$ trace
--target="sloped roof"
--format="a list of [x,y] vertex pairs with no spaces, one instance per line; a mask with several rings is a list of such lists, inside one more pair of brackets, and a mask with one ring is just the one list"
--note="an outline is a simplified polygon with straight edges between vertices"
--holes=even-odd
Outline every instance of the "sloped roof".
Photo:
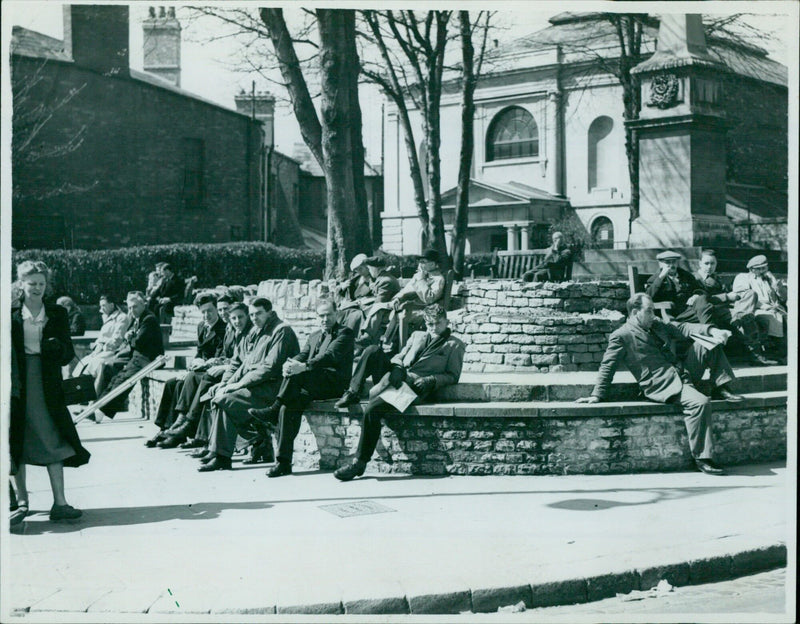
[[[489,182],[482,180],[470,179],[470,206],[476,207],[495,206],[514,204],[528,204],[535,201],[566,203],[566,199],[558,197],[540,189],[518,182],[503,183]],[[455,206],[457,187],[453,187],[442,193],[442,208],[451,208]]]
[[[504,69],[507,64],[516,68],[525,66],[521,57],[560,46],[563,63],[597,60],[598,56],[611,59],[618,55],[619,43],[613,25],[599,13],[561,13],[550,19],[550,26],[512,41],[492,53],[494,65]],[[736,74],[784,86],[788,86],[788,71],[787,67],[770,58],[765,50],[749,43],[736,42],[714,35],[708,35],[706,39],[709,54]],[[646,14],[644,21],[642,48],[644,54],[653,54],[658,34],[658,17]]]
[[[54,60],[73,64],[73,58],[64,51],[64,41],[15,25],[12,30],[11,53],[16,55],[47,60]],[[129,69],[130,78],[136,81],[142,82],[215,107],[224,111],[245,117],[250,117],[234,109],[185,90],[158,76],[133,69]]]

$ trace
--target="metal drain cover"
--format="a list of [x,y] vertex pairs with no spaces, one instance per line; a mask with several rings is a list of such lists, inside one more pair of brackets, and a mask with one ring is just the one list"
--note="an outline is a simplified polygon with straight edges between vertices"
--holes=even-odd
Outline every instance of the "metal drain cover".
[[374,514],[390,512],[395,512],[396,510],[371,501],[356,501],[345,503],[319,506],[319,508],[329,512],[340,517],[349,517],[353,516]]

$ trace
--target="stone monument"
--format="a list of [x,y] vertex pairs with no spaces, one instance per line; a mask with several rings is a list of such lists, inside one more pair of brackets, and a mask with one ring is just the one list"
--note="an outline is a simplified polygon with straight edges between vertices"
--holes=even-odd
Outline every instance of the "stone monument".
[[630,247],[691,247],[701,245],[734,246],[733,226],[726,214],[726,173],[725,124],[720,75],[727,68],[711,57],[707,50],[701,15],[671,14],[661,16],[656,53],[631,70],[640,77],[643,104],[639,119],[628,123],[637,131],[639,146],[640,208],[638,217],[631,225]]

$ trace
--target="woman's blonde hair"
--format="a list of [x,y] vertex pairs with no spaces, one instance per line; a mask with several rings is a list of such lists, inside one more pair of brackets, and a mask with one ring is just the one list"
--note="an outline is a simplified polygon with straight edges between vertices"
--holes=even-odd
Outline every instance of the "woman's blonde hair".
[[51,293],[51,281],[52,273],[48,266],[43,261],[30,260],[26,260],[17,265],[16,269],[17,275],[17,280],[12,286],[12,293],[19,292],[19,301],[24,300],[24,293],[20,282],[31,275],[38,274],[44,275],[46,282],[46,294]]

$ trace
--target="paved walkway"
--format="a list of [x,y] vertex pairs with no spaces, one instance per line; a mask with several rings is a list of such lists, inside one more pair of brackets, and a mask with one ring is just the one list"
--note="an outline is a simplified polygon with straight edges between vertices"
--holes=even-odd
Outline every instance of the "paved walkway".
[[234,463],[235,470],[201,474],[185,451],[144,448],[143,441],[155,431],[152,424],[138,419],[101,423],[82,422],[78,429],[93,458],[87,467],[66,470],[69,501],[85,511],[82,521],[73,525],[49,523],[46,514],[52,502],[45,469],[30,467],[28,474],[32,511],[19,534],[5,535],[11,569],[2,608],[30,610],[30,619],[54,611],[181,613],[368,612],[433,612],[488,611],[532,597],[534,604],[563,604],[612,596],[618,591],[651,587],[662,576],[695,583],[776,566],[791,530],[789,508],[793,487],[782,464],[735,467],[726,478],[687,473],[592,476],[418,478],[377,475],[341,484],[328,473],[304,472],[278,479],[266,479],[266,466],[249,467]]

